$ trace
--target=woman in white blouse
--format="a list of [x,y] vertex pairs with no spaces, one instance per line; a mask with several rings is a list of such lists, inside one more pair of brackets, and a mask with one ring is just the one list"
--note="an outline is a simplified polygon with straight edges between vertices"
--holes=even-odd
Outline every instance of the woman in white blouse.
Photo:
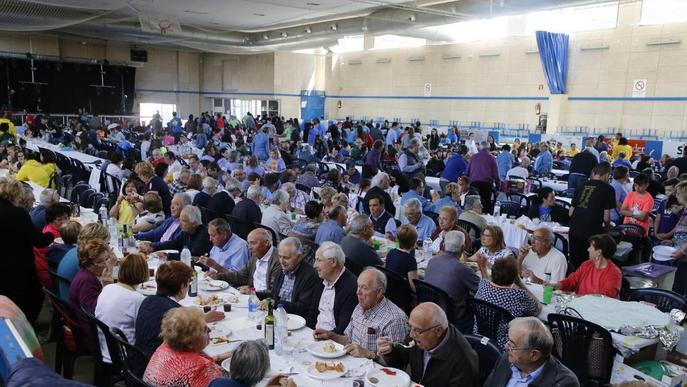
[[[149,279],[149,272],[146,257],[141,254],[131,254],[124,259],[120,266],[118,274],[118,283],[111,284],[104,287],[98,298],[95,310],[95,316],[110,327],[116,327],[124,333],[129,343],[135,344],[135,324],[139,308],[145,296],[135,290],[137,286]],[[99,340],[104,362],[112,363],[104,336],[99,331]]]
[[505,245],[503,232],[499,226],[490,224],[485,227],[481,234],[481,241],[482,247],[474,255],[469,258],[470,261],[478,262],[482,256],[486,261],[489,268],[498,260],[513,255],[513,252],[509,249]]

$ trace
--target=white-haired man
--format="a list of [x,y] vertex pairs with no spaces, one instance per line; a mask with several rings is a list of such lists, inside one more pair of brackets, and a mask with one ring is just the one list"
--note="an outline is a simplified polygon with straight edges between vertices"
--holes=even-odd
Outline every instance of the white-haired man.
[[181,252],[184,248],[188,248],[192,256],[196,258],[208,254],[212,247],[208,234],[207,227],[202,224],[201,212],[196,206],[186,206],[181,210],[180,219],[180,225],[181,233],[174,238],[165,242],[141,242],[139,250],[144,253],[149,253],[153,251],[173,249]]
[[372,187],[367,192],[364,199],[364,208],[365,212],[369,213],[369,200],[374,197],[382,197],[386,211],[393,216],[396,214],[396,209],[390,196],[386,191],[390,186],[391,180],[388,174],[381,172],[374,176],[371,182]]
[[436,225],[433,220],[422,212],[422,203],[417,199],[414,198],[407,201],[404,205],[404,210],[405,216],[401,224],[411,224],[416,227],[418,235],[418,241],[423,241],[428,238],[430,238],[436,227]]
[[557,283],[565,278],[567,270],[567,261],[565,256],[553,246],[554,242],[554,236],[553,231],[549,228],[544,226],[534,230],[532,237],[532,245],[525,245],[520,248],[518,256],[518,260],[520,264],[522,277],[528,277],[533,283],[542,283],[546,282]]
[[60,197],[56,190],[48,188],[43,190],[40,195],[39,201],[39,205],[30,210],[30,215],[32,222],[37,229],[42,231],[46,224],[46,220],[45,215],[46,209],[55,204],[59,203]]
[[260,223],[270,228],[278,234],[288,235],[293,227],[293,224],[287,212],[290,205],[290,201],[289,194],[281,188],[273,193],[270,206],[264,210]]

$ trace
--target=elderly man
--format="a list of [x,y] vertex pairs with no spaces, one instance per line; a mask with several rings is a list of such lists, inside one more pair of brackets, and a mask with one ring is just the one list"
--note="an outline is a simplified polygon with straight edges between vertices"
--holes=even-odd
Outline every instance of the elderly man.
[[380,196],[376,196],[369,199],[369,206],[370,220],[372,221],[374,230],[376,235],[381,237],[385,236],[390,239],[395,238],[397,226],[393,215],[386,211],[384,204],[384,199]]
[[340,243],[345,236],[345,233],[343,228],[346,224],[347,220],[347,211],[341,206],[335,206],[327,215],[327,220],[319,226],[315,238],[315,243],[320,244],[326,241],[330,241],[336,243]]
[[423,241],[428,238],[430,238],[436,227],[436,225],[432,219],[422,213],[422,203],[417,199],[410,199],[404,206],[405,217],[402,221],[402,224],[411,224],[416,227],[418,235],[418,241]]
[[364,199],[364,208],[365,212],[369,212],[369,201],[374,197],[382,197],[386,211],[394,217],[396,213],[396,209],[390,196],[386,191],[390,186],[391,181],[389,175],[383,172],[381,172],[374,176],[371,182],[372,187],[367,192]]
[[[234,208],[235,204],[233,197],[230,190],[231,188],[229,183],[226,183],[225,189],[221,189],[214,193],[207,203],[207,208],[214,213],[217,217],[224,218],[224,215],[231,215]],[[235,191],[238,191],[238,187],[237,184],[234,184]],[[235,181],[232,177],[229,179]]]
[[515,177],[519,177],[526,180],[529,176],[529,170],[528,168],[530,164],[530,159],[525,155],[520,161],[520,165],[516,166],[507,171],[506,179],[510,179],[513,175]]
[[208,204],[212,196],[216,193],[218,184],[217,180],[212,177],[207,177],[203,178],[202,183],[202,191],[198,193],[194,196],[193,203],[194,206],[203,207],[208,207]]
[[320,183],[317,177],[318,168],[316,164],[308,164],[305,169],[304,173],[297,178],[297,183],[302,184],[312,189],[312,188],[316,187],[320,187]]
[[[270,296],[274,302],[275,305],[282,304],[288,313],[296,314],[306,318],[313,308],[313,303],[317,286],[319,281],[315,269],[310,265],[304,261],[304,252],[303,247],[299,239],[295,237],[288,237],[281,241],[278,247],[278,255],[281,269],[275,277]],[[266,300],[261,301],[261,308],[266,310]]]
[[357,292],[358,304],[354,310],[349,323],[343,335],[320,329],[315,329],[314,336],[317,340],[331,339],[345,346],[346,351],[353,356],[373,359],[377,358],[377,345],[372,337],[385,337],[394,342],[404,341],[408,334],[406,314],[385,296],[387,284],[386,275],[377,269],[367,268],[359,276],[357,282]]
[[207,228],[202,223],[201,212],[196,206],[185,206],[181,211],[179,218],[179,227],[182,231],[174,238],[166,241],[152,242],[145,241],[140,243],[139,250],[143,253],[149,253],[153,251],[173,249],[181,252],[184,248],[188,248],[195,259],[203,255],[207,255],[211,248],[212,244],[209,239]]
[[332,242],[324,242],[318,249],[315,254],[314,268],[322,282],[317,286],[313,305],[318,305],[312,309],[308,319],[308,326],[313,329],[318,329],[326,331],[331,331],[337,334],[342,334],[348,325],[352,314],[357,304],[356,289],[357,289],[356,278],[345,266],[346,258],[344,253],[340,246]]
[[34,207],[35,199],[32,186],[23,185],[22,199],[19,206],[23,208],[29,213]]
[[[418,177],[414,177],[409,180],[409,191],[403,194],[401,198],[400,203],[402,206],[410,200],[415,199],[419,200],[422,205],[422,212],[437,212],[437,210],[431,201],[424,197],[425,185],[424,181]],[[402,216],[402,221],[404,220],[404,216]]]
[[368,217],[364,215],[357,215],[351,222],[351,234],[343,238],[340,243],[346,258],[345,266],[356,276],[360,274],[365,267],[369,266],[378,265],[383,266],[383,262],[380,259],[377,253],[371,245],[370,239],[374,233],[372,223]]
[[262,224],[270,228],[278,234],[288,235],[293,227],[293,224],[287,212],[290,204],[289,199],[289,195],[282,188],[273,193],[270,206],[263,211],[261,224]]
[[520,263],[522,277],[529,277],[532,282],[537,283],[557,283],[566,277],[567,267],[567,261],[565,256],[553,246],[554,242],[554,236],[553,232],[550,228],[543,226],[534,231],[532,237],[532,245],[525,245],[520,248],[518,256],[518,260]]
[[228,282],[233,286],[238,288],[241,293],[245,294],[249,293],[251,288],[255,288],[259,292],[270,293],[275,279],[281,269],[279,262],[277,249],[273,248],[271,234],[265,229],[259,228],[252,231],[248,234],[248,246],[251,253],[251,256],[247,263],[239,270],[235,272],[227,272],[209,273],[210,278],[224,280]]
[[424,171],[424,165],[418,156],[419,149],[422,144],[421,140],[414,138],[409,141],[408,146],[399,157],[398,162],[399,170],[409,179],[417,173]]
[[246,192],[246,191],[250,185],[246,178],[246,173],[242,166],[238,166],[231,171],[231,177],[235,178],[238,181],[241,192]]
[[540,143],[540,152],[535,160],[534,167],[534,172],[539,175],[543,175],[549,173],[553,167],[553,157],[546,143]]
[[220,272],[237,271],[244,267],[249,258],[249,251],[247,242],[231,232],[231,228],[228,222],[222,218],[218,218],[211,221],[208,225],[208,234],[213,246],[209,253],[209,257],[205,256],[200,257],[199,261],[210,268]]
[[30,210],[29,214],[32,222],[37,229],[42,231],[46,224],[46,220],[45,215],[46,209],[50,207],[55,204],[59,203],[60,197],[57,191],[53,189],[48,188],[43,190],[40,195],[39,201],[39,205]]
[[470,222],[474,224],[482,231],[487,225],[486,219],[482,215],[483,206],[481,201],[481,197],[477,195],[468,195],[465,199],[464,207],[465,211],[460,214],[458,218],[460,220],[465,220]]
[[476,293],[480,280],[473,270],[461,263],[459,259],[463,249],[465,238],[464,234],[459,231],[448,231],[444,237],[444,254],[433,257],[430,261],[426,269],[424,280],[429,283],[445,291],[452,298],[454,305],[454,319],[456,322],[456,327],[464,333],[472,333],[473,321],[472,316],[467,312],[465,302],[466,298]]
[[[409,348],[405,348],[385,337],[377,338],[378,353],[380,357],[380,363],[403,369],[409,364],[411,373],[409,378],[427,387],[479,387],[479,379],[478,356],[459,330],[448,322],[447,316],[439,306],[433,303],[428,302],[419,304],[411,313],[408,322],[410,329],[409,337],[415,344]],[[484,386],[492,386],[490,383]]]
[[553,338],[548,328],[537,317],[521,317],[513,320],[509,323],[508,340],[503,353],[491,372],[484,385],[492,387],[533,386],[579,387],[580,383],[574,373],[566,367],[557,359],[551,355],[554,344]]
[[184,193],[176,193],[172,199],[170,208],[171,216],[165,219],[165,221],[157,227],[152,230],[135,234],[134,238],[141,241],[158,242],[166,242],[174,239],[181,233],[180,222],[180,215],[183,208],[192,204],[190,196]]
[[248,232],[253,229],[253,223],[260,223],[262,218],[262,212],[259,206],[262,200],[261,187],[253,185],[248,188],[245,199],[236,204],[232,212],[233,217],[243,220],[241,224],[236,224],[234,232],[241,236],[247,236]]
[[491,198],[493,186],[500,187],[500,179],[498,167],[496,159],[489,151],[489,145],[486,141],[480,142],[480,150],[470,158],[467,168],[466,173],[472,184],[478,191],[484,206],[489,214],[491,211]]
[[188,188],[188,181],[191,175],[191,174],[188,168],[183,168],[179,173],[177,178],[170,184],[170,192],[174,195],[180,192],[185,192]]
[[309,196],[304,192],[296,189],[295,184],[291,182],[287,182],[282,185],[282,189],[288,193],[290,202],[289,203],[292,210],[299,214],[304,214],[305,203],[309,200]]

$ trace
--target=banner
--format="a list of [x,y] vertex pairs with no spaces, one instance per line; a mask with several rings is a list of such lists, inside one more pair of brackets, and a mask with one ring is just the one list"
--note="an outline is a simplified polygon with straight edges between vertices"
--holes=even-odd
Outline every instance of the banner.
[[645,153],[646,140],[632,139],[628,139],[628,145],[630,145],[631,146],[633,150],[633,154],[641,154]]
[[684,142],[674,141],[664,141],[662,145],[662,154],[667,154],[673,158],[682,156],[686,145]]

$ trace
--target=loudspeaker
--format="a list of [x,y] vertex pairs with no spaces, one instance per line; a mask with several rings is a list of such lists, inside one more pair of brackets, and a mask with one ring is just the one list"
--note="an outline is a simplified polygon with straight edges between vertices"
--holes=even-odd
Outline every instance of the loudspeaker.
[[147,51],[145,50],[141,50],[131,49],[130,52],[130,60],[133,62],[147,62]]

